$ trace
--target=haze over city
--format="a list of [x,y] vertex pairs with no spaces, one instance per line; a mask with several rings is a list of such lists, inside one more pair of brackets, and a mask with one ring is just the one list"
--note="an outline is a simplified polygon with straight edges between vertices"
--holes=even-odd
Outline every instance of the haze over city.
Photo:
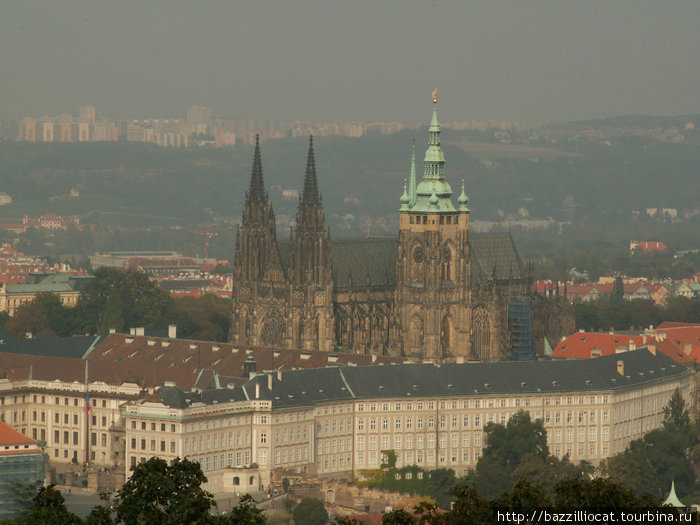
[[[81,524],[184,523],[211,525],[422,523],[520,523],[544,511],[577,509],[576,521],[641,523],[669,521],[664,506],[700,507],[700,69],[700,2],[362,0],[192,1],[0,1],[0,522]],[[600,517],[600,502],[619,513]]]
[[455,120],[495,118],[537,118],[562,121],[628,114],[674,115],[700,112],[697,87],[700,83],[700,70],[695,66],[700,49],[699,2],[488,2],[327,2],[306,0],[291,2],[118,2],[96,3],[75,1],[4,3],[0,9],[0,68],[3,78],[0,118],[53,115],[92,103],[104,114],[125,118],[181,116],[191,104],[210,106],[214,115],[231,118],[380,121],[384,120],[423,121],[431,90],[438,86],[442,113]]

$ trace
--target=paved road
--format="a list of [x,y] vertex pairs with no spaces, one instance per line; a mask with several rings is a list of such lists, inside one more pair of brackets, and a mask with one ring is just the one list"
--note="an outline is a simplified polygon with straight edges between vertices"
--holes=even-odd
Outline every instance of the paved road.
[[67,509],[71,512],[82,518],[85,518],[95,506],[99,505],[101,502],[99,495],[93,494],[81,494],[62,492],[65,500]]

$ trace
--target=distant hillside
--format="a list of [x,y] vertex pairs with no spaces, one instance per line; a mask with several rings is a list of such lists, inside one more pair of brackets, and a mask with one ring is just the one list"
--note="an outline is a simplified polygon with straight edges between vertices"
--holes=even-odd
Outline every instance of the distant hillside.
[[[544,132],[538,137],[506,143],[493,140],[493,134],[479,134],[444,130],[442,136],[447,165],[447,178],[455,192],[459,191],[460,179],[464,178],[473,220],[498,220],[504,216],[526,213],[532,218],[585,219],[595,222],[628,219],[633,211],[653,207],[695,209],[700,191],[700,134],[687,130],[681,142],[675,143],[645,136],[630,136],[568,140],[548,138]],[[238,145],[232,148],[179,150],[134,143],[40,144],[0,142],[0,191],[10,194],[14,203],[0,208],[0,220],[49,212],[83,215],[88,223],[126,225],[205,223],[216,217],[240,217],[250,171],[253,147]],[[383,136],[357,138],[321,137],[315,139],[317,170],[328,220],[336,236],[365,231],[395,231],[403,179],[408,175],[412,140],[416,140],[419,177],[426,140],[426,129]],[[295,216],[297,202],[283,199],[282,189],[301,189],[305,169],[307,139],[269,140],[262,145],[264,175],[277,216]],[[71,188],[79,191],[80,198],[68,198]],[[618,117],[643,120],[650,117]]]

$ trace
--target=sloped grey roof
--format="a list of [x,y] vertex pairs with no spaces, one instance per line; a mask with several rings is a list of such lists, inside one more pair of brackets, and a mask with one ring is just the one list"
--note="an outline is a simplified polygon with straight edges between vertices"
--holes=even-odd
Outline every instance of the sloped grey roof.
[[[349,287],[352,279],[353,286],[365,286],[369,275],[369,284],[373,286],[382,285],[396,286],[396,266],[398,251],[398,239],[394,237],[382,238],[333,239],[331,245],[331,255],[334,283],[335,287]],[[471,261],[471,279],[473,283],[490,280],[495,275],[496,279],[523,279],[525,275],[523,265],[510,233],[500,232],[498,233],[470,233],[469,238]],[[289,241],[279,242],[280,253],[285,270],[288,264],[289,251],[290,245]]]
[[22,339],[15,338],[3,331],[0,334],[0,353],[11,353],[52,357],[57,357],[81,359],[87,354],[90,349],[102,339],[102,336],[81,336],[65,337]]
[[[321,402],[360,399],[407,398],[432,396],[441,397],[484,395],[542,394],[555,395],[559,393],[613,391],[691,374],[689,370],[661,353],[654,355],[643,348],[638,350],[594,359],[514,362],[498,362],[440,365],[422,364],[389,365],[369,367],[336,367],[283,372],[281,382],[273,375],[272,390],[267,390],[267,376],[256,376],[244,387],[249,394],[254,391],[254,383],[260,384],[260,398],[273,400],[273,408],[289,408],[297,406],[310,406]],[[617,372],[617,361],[624,362],[624,376]]]
[[495,279],[507,279],[511,278],[522,279],[525,275],[522,263],[516,247],[510,234],[506,232],[488,233],[470,234],[469,241],[471,260],[471,283],[490,280],[494,275],[495,268]]
[[396,265],[398,250],[398,242],[397,238],[379,239],[365,238],[367,239],[351,239],[333,240],[331,246],[334,283],[335,287],[347,287],[351,285],[351,276],[354,286],[366,286],[368,276],[370,286],[383,285],[396,286]]

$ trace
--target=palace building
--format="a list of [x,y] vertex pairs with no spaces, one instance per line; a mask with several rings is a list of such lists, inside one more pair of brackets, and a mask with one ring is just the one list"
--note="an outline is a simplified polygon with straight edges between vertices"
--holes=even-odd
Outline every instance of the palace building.
[[555,341],[574,330],[572,308],[560,299],[539,296],[533,292],[531,268],[523,264],[509,233],[470,234],[468,200],[463,183],[455,206],[452,188],[445,177],[445,159],[441,147],[437,103],[435,96],[421,181],[416,176],[415,145],[409,172],[400,200],[398,237],[386,239],[333,239],[326,224],[316,169],[312,139],[309,144],[305,175],[296,220],[289,242],[278,242],[274,212],[264,185],[260,143],[256,141],[251,178],[240,230],[236,237],[231,339],[234,344],[409,356],[431,361],[533,359],[546,338]]

